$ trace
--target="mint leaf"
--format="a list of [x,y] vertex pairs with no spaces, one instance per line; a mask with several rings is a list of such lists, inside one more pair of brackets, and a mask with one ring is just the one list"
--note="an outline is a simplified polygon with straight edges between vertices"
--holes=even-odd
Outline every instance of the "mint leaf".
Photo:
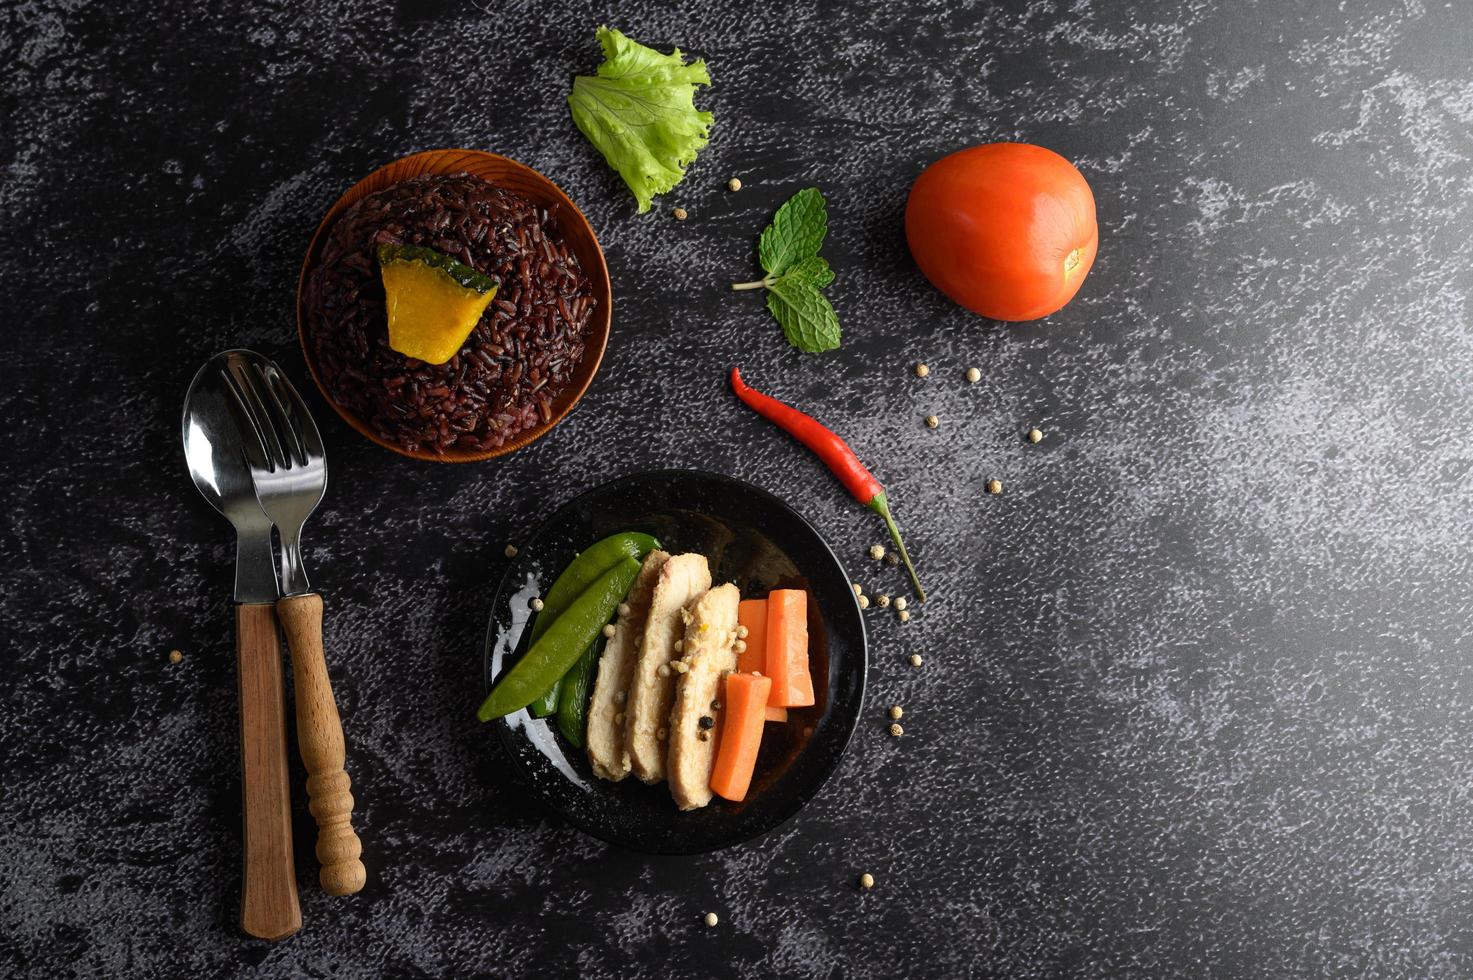
[[789,343],[803,352],[818,353],[834,349],[840,345],[841,333],[837,315],[821,290],[833,282],[834,274],[826,261],[817,254],[826,236],[827,216],[824,198],[817,188],[808,188],[798,192],[780,207],[759,239],[759,260],[767,275],[758,280],[733,284],[733,290],[767,289],[767,307],[781,326]]
[[816,285],[801,277],[789,276],[777,280],[768,287],[767,307],[782,327],[787,341],[802,352],[819,353],[840,347],[841,333],[837,315],[829,302]]
[[707,145],[713,114],[697,110],[692,100],[697,87],[711,83],[703,60],[687,64],[678,48],[666,55],[633,41],[618,31],[600,27],[597,34],[605,59],[593,76],[576,76],[568,101],[574,122],[615,171],[619,173],[636,198],[640,213],[649,211],[653,196],[670,190],[681,181],[699,151]]
[[759,262],[770,277],[781,276],[798,263],[817,255],[826,235],[827,217],[824,198],[818,188],[808,188],[800,191],[781,206],[759,240]]
[[820,289],[826,287],[834,280],[834,274],[826,261],[821,257],[815,255],[801,261],[790,268],[781,278],[786,279],[801,279]]

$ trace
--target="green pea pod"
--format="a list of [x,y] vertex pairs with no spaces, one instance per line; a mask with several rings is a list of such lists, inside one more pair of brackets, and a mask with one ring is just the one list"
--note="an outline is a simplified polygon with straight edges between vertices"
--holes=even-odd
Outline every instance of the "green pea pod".
[[543,596],[543,608],[532,624],[531,640],[535,642],[582,592],[605,572],[626,557],[641,560],[650,551],[659,547],[659,542],[649,535],[632,532],[622,532],[603,539],[581,552],[562,572]]
[[528,709],[533,717],[544,718],[554,713],[557,709],[562,686],[561,679],[553,683],[551,687],[538,698],[532,702]]
[[509,714],[530,704],[568,671],[588,647],[594,643],[631,587],[642,563],[631,557],[625,557],[594,580],[536,640],[521,659],[498,680],[478,711],[478,718],[483,722]]
[[558,728],[565,738],[577,748],[583,748],[587,706],[598,657],[598,642],[588,647],[558,685],[560,693],[556,719]]
[[[533,622],[530,638],[534,643],[570,603],[600,575],[623,558],[630,557],[642,560],[649,551],[659,547],[659,542],[652,536],[635,532],[621,532],[601,540],[583,551],[566,567],[543,597],[544,607]],[[558,709],[560,684],[555,681],[528,709],[534,717],[546,717]]]

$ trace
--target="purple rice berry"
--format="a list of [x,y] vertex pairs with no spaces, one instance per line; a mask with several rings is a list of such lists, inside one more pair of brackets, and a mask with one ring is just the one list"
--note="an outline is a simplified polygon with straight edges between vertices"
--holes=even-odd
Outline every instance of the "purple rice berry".
[[[331,228],[306,285],[309,347],[318,373],[333,399],[385,440],[410,451],[427,451],[442,455],[494,450],[527,429],[550,422],[554,406],[584,355],[593,301],[591,283],[559,233],[558,215],[481,178],[467,174],[420,176],[366,197],[344,212]],[[500,281],[498,292],[459,352],[443,365],[431,365],[395,352],[388,345],[385,297],[373,248],[384,242],[430,247]]]

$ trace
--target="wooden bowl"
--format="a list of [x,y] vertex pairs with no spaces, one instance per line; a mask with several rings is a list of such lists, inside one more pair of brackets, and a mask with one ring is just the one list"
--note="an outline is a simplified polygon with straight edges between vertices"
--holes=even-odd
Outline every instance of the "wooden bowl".
[[[529,444],[556,426],[582,397],[599,368],[611,328],[611,286],[605,258],[590,223],[568,196],[548,178],[521,163],[490,152],[461,149],[442,149],[416,153],[383,166],[353,185],[328,211],[313,236],[300,273],[296,303],[298,336],[310,374],[327,401],[350,426],[373,442],[396,453],[418,459],[439,462],[474,462],[506,454]],[[323,240],[339,216],[360,199],[408,179],[425,174],[446,174],[469,173],[486,179],[543,207],[556,206],[565,243],[572,250],[590,281],[595,305],[590,316],[584,354],[567,385],[554,401],[548,421],[522,431],[496,449],[459,452],[410,451],[381,437],[370,426],[335,401],[319,374],[312,347],[308,339],[304,295],[307,280],[319,257]]]

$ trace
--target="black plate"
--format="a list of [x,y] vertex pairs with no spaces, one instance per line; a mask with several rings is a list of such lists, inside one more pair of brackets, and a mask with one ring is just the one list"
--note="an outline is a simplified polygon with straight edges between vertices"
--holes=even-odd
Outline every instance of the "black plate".
[[804,518],[775,496],[734,478],[694,471],[662,471],[624,477],[587,492],[560,507],[524,545],[501,581],[494,603],[484,654],[487,686],[523,653],[522,630],[531,617],[529,601],[542,592],[581,549],[610,534],[626,530],[651,533],[673,554],[693,550],[709,557],[714,582],[734,581],[748,598],[778,587],[807,588],[816,601],[810,604],[810,659],[816,698],[814,707],[790,710],[788,723],[768,723],[751,790],[742,804],[716,798],[704,809],[680,813],[664,783],[649,787],[631,776],[616,784],[593,777],[584,753],[565,742],[549,719],[534,719],[524,710],[491,723],[522,777],[523,789],[591,836],[640,851],[664,854],[701,853],[749,840],[785,822],[814,796],[839,763],[861,712],[867,665],[866,633],[849,577],[826,542]]

